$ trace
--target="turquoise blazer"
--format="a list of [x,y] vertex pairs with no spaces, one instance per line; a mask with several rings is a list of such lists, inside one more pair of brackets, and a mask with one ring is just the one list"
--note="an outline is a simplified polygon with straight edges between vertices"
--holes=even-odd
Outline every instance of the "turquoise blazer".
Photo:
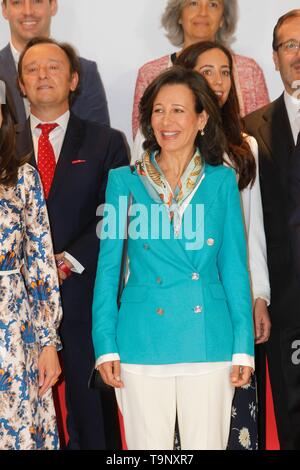
[[[250,285],[248,272],[246,242],[239,194],[234,170],[221,166],[214,167],[206,164],[204,178],[182,219],[182,236],[176,237],[172,226],[170,239],[163,236],[164,227],[171,226],[165,206],[152,200],[136,172],[132,173],[128,166],[110,171],[106,195],[106,210],[101,234],[111,232],[111,238],[101,240],[97,273],[94,292],[92,333],[96,357],[110,353],[119,353],[122,363],[152,365],[182,363],[232,361],[232,354],[243,353],[254,356],[254,342]],[[130,192],[133,196],[134,212],[130,219],[128,250],[130,274],[121,298],[121,306],[118,312],[117,294],[123,243],[113,231],[124,233],[127,208],[127,198]],[[191,221],[200,246],[193,246]],[[113,218],[117,218],[115,228]],[[111,218],[106,217],[110,211]]]

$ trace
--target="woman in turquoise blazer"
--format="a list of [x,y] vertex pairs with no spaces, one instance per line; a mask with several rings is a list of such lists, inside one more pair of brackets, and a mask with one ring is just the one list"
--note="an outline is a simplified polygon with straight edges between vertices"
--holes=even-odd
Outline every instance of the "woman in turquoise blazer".
[[[182,449],[226,448],[229,429],[231,404],[234,387],[248,383],[253,365],[254,345],[251,301],[245,237],[238,190],[234,170],[221,166],[223,153],[226,149],[217,100],[202,77],[195,72],[174,67],[157,78],[148,88],[141,102],[141,121],[146,139],[144,156],[133,171],[128,167],[112,170],[109,176],[101,235],[101,245],[94,296],[93,315],[93,338],[98,368],[105,382],[115,387],[119,404],[123,413],[128,449],[172,449],[176,412],[178,417]],[[128,199],[131,193],[133,201],[129,213],[128,241],[129,277],[121,298],[121,306],[118,311],[117,295]],[[223,403],[218,413],[216,403]]]

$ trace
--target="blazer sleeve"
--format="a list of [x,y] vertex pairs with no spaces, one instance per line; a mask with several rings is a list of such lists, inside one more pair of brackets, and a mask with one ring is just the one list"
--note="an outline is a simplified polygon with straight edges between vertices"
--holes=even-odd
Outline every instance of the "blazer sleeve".
[[[87,274],[94,273],[97,260],[95,260],[95,253],[97,253],[99,248],[99,240],[96,234],[96,230],[99,220],[95,212],[95,217],[70,246],[66,247],[65,251],[69,253],[84,267]],[[110,169],[116,168],[129,165],[129,161],[128,154],[122,134],[116,131],[111,135],[109,146],[105,160],[106,168],[105,170],[99,186],[99,194],[98,205],[104,204],[105,199],[105,192],[107,183],[108,173]]]
[[[92,311],[92,335],[95,353],[95,358],[112,353],[118,353],[116,338],[116,329],[118,313],[117,298],[122,252],[124,240],[117,234],[125,232],[125,227],[127,215],[128,196],[129,192],[124,186],[114,170],[109,173],[106,195],[106,202],[101,235],[100,250],[94,292],[94,297]],[[124,195],[124,204],[120,203],[120,196]],[[111,233],[106,233],[108,229]]]
[[220,278],[224,288],[232,321],[234,338],[233,347],[233,354],[247,354],[254,357],[254,339],[252,313],[252,307],[249,276],[248,271],[247,253],[244,224],[243,221],[239,193],[235,175],[233,171],[229,171],[228,175],[223,184],[226,184],[225,191],[226,196],[225,209],[225,215],[223,231],[223,239],[218,254],[217,260]]
[[79,118],[97,123],[101,125],[109,126],[110,122],[106,96],[103,84],[96,63],[85,59],[81,59],[81,92],[72,105],[72,110]]
[[248,142],[250,146],[256,162],[256,178],[252,187],[249,187],[241,193],[243,202],[244,208],[248,213],[248,244],[249,264],[251,279],[253,297],[255,301],[258,298],[262,298],[266,300],[268,305],[270,304],[270,291],[269,276],[267,264],[266,241],[264,229],[264,222],[260,186],[259,173],[258,146],[256,140],[252,137],[248,137]]

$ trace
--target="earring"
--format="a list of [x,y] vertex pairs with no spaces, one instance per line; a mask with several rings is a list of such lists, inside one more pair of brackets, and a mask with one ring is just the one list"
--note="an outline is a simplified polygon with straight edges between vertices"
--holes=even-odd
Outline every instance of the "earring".
[[201,136],[204,136],[205,134],[205,132],[203,128],[201,131]]

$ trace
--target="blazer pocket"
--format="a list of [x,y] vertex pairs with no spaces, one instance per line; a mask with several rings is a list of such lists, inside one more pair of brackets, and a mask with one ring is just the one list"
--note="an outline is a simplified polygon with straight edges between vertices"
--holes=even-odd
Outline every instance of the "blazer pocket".
[[213,283],[209,284],[209,287],[211,295],[214,299],[221,300],[226,300],[227,298],[222,284],[218,283]]
[[148,295],[148,288],[144,286],[126,286],[122,294],[121,299],[121,303],[138,302],[146,301],[145,300]]

